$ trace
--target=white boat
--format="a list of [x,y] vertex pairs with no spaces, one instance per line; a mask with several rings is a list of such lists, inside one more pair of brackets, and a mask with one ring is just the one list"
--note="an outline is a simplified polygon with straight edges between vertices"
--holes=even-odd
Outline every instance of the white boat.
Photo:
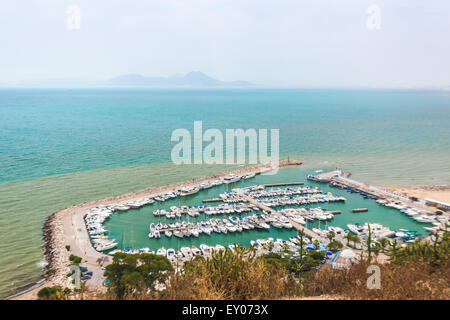
[[209,246],[205,244],[201,244],[200,246],[200,250],[201,250],[203,256],[209,256],[211,253],[211,247],[209,247]]
[[219,244],[215,246],[214,249],[216,251],[224,251],[225,249],[225,247],[221,245],[219,245]]
[[196,256],[201,255],[202,251],[201,253],[201,250],[194,246],[191,248],[191,249],[193,256]]
[[188,258],[192,258],[192,252],[190,248],[188,247],[182,247],[180,250],[184,257],[190,259]]
[[167,258],[169,259],[174,258],[176,253],[174,249],[173,248],[169,248],[168,250],[167,248]]
[[250,173],[245,175],[244,174],[243,179],[249,179],[255,177],[256,174],[254,173]]
[[185,196],[194,194],[198,192],[199,190],[198,188],[194,187],[186,187],[181,189],[180,190],[180,196]]
[[156,254],[162,256],[166,256],[167,254],[167,253],[166,249],[162,248],[161,248],[157,250]]
[[199,233],[197,229],[190,229],[191,236],[192,234],[194,237],[198,237],[199,235]]
[[173,235],[176,237],[183,238],[184,236],[184,235],[181,231],[177,230],[173,232]]
[[166,230],[165,232],[165,236],[170,238],[171,236],[172,238],[172,232],[170,230]]
[[241,176],[236,175],[232,174],[230,174],[224,178],[223,181],[226,184],[228,184],[236,182],[240,180],[241,180]]

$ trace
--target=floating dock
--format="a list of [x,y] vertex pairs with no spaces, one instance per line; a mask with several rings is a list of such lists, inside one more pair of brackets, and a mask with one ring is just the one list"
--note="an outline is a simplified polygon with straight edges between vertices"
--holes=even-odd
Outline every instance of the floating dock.
[[356,209],[352,209],[351,212],[355,213],[360,212],[367,212],[368,210],[368,208],[354,208]]
[[264,184],[261,186],[266,187],[271,187],[282,186],[299,185],[304,185],[304,183],[302,182],[291,182],[287,183],[283,183],[269,184]]

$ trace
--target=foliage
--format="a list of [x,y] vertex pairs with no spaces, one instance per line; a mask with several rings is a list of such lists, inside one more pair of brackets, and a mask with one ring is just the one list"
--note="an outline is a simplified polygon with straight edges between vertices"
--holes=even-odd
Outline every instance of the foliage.
[[59,300],[63,299],[65,295],[64,292],[60,286],[54,286],[52,287],[45,287],[39,290],[37,294],[38,298],[38,300]]
[[298,289],[298,285],[291,276],[287,276],[285,270],[277,263],[284,263],[280,255],[272,255],[267,259],[275,259],[270,263],[266,263],[262,257],[257,257],[252,249],[238,248],[234,252],[227,250],[213,253],[211,257],[206,258],[199,256],[184,265],[184,273],[172,275],[168,287],[162,294],[162,298],[167,299],[274,299],[282,297],[295,295]]
[[106,267],[104,275],[110,283],[108,289],[115,297],[120,299],[127,298],[136,298],[145,293],[155,290],[154,286],[157,281],[161,283],[167,280],[168,271],[172,271],[172,266],[169,260],[165,257],[153,254],[149,254],[145,253],[136,255],[121,253],[115,253],[112,263]]
[[330,251],[335,252],[343,248],[343,244],[341,242],[337,241],[334,241],[330,242],[327,246],[327,247]]
[[82,262],[82,258],[72,254],[69,256],[69,260],[73,262],[73,263],[78,265],[78,264]]

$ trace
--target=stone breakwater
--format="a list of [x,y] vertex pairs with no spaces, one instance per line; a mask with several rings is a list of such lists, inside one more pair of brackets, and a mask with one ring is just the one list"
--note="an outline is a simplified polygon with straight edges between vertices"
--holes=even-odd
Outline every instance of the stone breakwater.
[[45,220],[43,227],[43,237],[44,243],[43,248],[45,259],[47,263],[44,269],[45,273],[45,278],[53,285],[57,285],[64,286],[67,282],[67,277],[65,276],[68,262],[68,254],[64,244],[64,238],[63,227],[59,217],[58,212],[55,212]]
[[[68,282],[67,277],[69,262],[69,255],[74,254],[83,257],[83,264],[87,264],[93,266],[97,265],[96,259],[106,256],[96,251],[91,245],[88,233],[85,227],[83,218],[86,211],[95,206],[104,206],[133,201],[155,196],[162,193],[175,191],[181,188],[195,186],[203,182],[224,178],[228,174],[242,175],[251,173],[260,174],[276,168],[273,163],[245,167],[238,169],[205,177],[197,178],[187,181],[160,186],[121,195],[109,198],[79,204],[57,211],[47,218],[43,226],[44,253],[47,264],[45,268],[45,276],[50,285],[58,285],[65,287]],[[278,168],[283,168],[291,166],[298,166],[302,164],[299,160],[280,160],[278,163]],[[70,252],[66,249],[65,245],[70,245]]]

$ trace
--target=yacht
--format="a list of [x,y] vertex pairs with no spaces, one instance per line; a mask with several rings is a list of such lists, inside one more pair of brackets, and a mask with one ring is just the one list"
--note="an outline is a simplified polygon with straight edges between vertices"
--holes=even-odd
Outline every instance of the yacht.
[[203,256],[209,256],[211,253],[211,249],[208,245],[204,244],[201,244],[200,247],[201,253],[202,251]]
[[244,174],[243,179],[249,179],[255,177],[256,174],[254,173],[250,173],[245,175]]
[[221,245],[219,245],[219,244],[215,246],[214,249],[216,251],[224,251],[225,249],[225,247]]
[[162,248],[161,248],[157,250],[156,254],[162,256],[166,256],[167,254],[167,253],[166,249]]
[[223,181],[224,181],[225,184],[228,184],[236,182],[240,180],[241,180],[241,176],[236,175],[232,174],[229,174],[229,175],[225,177]]
[[199,190],[198,188],[194,187],[186,187],[181,189],[180,190],[180,196],[185,196],[194,194],[198,192]]
[[194,246],[193,245],[191,249],[193,256],[196,256],[201,255],[202,251],[201,253],[201,250]]
[[183,238],[184,236],[184,235],[181,231],[177,230],[173,232],[173,235],[176,237]]
[[167,257],[168,259],[175,258],[175,254],[176,254],[175,250],[173,248],[169,248],[168,250],[167,248]]
[[192,252],[190,248],[188,247],[182,247],[180,250],[184,257],[188,259],[191,258],[192,258]]

